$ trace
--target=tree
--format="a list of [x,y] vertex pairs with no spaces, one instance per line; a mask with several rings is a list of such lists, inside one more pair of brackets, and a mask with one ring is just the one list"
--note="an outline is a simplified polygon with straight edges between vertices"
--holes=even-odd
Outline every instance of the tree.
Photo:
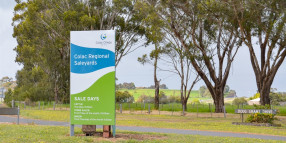
[[151,52],[149,56],[151,58],[148,58],[146,54],[141,57],[138,58],[138,61],[144,65],[145,63],[149,63],[149,64],[153,65],[154,69],[154,83],[155,85],[154,90],[155,88],[154,104],[155,106],[154,107],[155,109],[159,109],[160,97],[159,99],[160,82],[162,80],[158,80],[157,75],[158,64],[159,56],[160,55],[162,51],[161,52],[161,47],[157,47],[155,43],[155,49]]
[[227,3],[234,11],[234,16],[239,24],[240,30],[241,38],[244,44],[248,47],[250,55],[251,64],[256,78],[257,89],[261,96],[260,103],[263,105],[270,104],[270,97],[269,97],[271,86],[277,72],[284,60],[286,56],[286,34],[286,0],[275,0],[267,1],[269,0],[253,1],[246,0],[234,1],[232,0]]
[[[188,54],[191,59],[192,65],[201,78],[205,83],[211,94],[216,108],[215,112],[223,112],[224,100],[224,88],[228,78],[231,65],[241,43],[238,38],[239,34],[237,31],[238,27],[234,18],[233,19],[231,8],[226,6],[219,1],[195,0],[185,0],[171,1],[173,0],[159,1],[155,2],[151,0],[144,0],[145,4],[154,8],[158,17],[165,23],[164,27],[162,28],[172,34],[182,46]],[[200,66],[199,62],[203,62],[203,66]],[[219,63],[214,63],[216,58]],[[203,70],[206,66],[207,73]]]
[[247,100],[245,98],[241,97],[242,98],[235,98],[232,103],[234,105],[247,104]]
[[230,92],[230,88],[227,84],[224,89],[224,94],[225,94],[229,92]]
[[[165,34],[160,31],[160,27],[164,25],[161,24],[163,24],[161,20],[159,19],[157,19],[156,15],[149,14],[154,10],[147,8],[142,8],[141,3],[136,3],[135,7],[144,19],[142,19],[144,28],[146,29],[145,35],[147,39],[146,45],[150,43],[153,43],[154,45],[154,50],[152,50],[148,57],[146,54],[141,57],[138,58],[138,61],[143,64],[148,63],[152,65],[153,65],[154,69],[154,75],[153,73],[154,78],[155,92],[154,101],[155,101],[154,105],[155,109],[159,109],[159,99],[160,81],[162,80],[158,80],[157,74],[158,66],[158,59],[159,61],[161,55],[164,51],[163,52],[163,47],[164,46],[160,45],[163,39],[164,35]],[[147,10],[148,12],[146,13],[141,10]]]
[[[69,102],[69,77],[70,71],[69,66],[70,54],[69,56],[70,46],[70,31],[91,30],[108,30],[112,29],[116,30],[116,67],[122,58],[139,47],[145,30],[141,26],[141,19],[134,9],[134,4],[137,0],[115,0],[111,1],[107,0],[87,0],[83,1],[77,0],[67,0],[63,1],[53,0],[42,0],[24,1],[16,0],[17,4],[14,9],[15,14],[13,18],[14,31],[13,35],[16,39],[18,44],[15,50],[17,53],[16,62],[23,65],[23,69],[17,73],[17,92],[13,92],[19,96],[34,97],[40,92],[44,92],[50,100],[52,96],[56,102],[60,101]],[[40,98],[33,98],[36,100],[40,100]],[[32,70],[35,75],[32,75]]]
[[[185,51],[183,47],[178,43],[174,41],[177,39],[172,39],[171,35],[166,34],[165,40],[166,39],[168,39],[167,42],[168,43],[165,48],[166,50],[163,54],[167,57],[164,59],[166,67],[171,67],[173,68],[162,70],[177,74],[181,80],[180,85],[180,91],[182,108],[188,109],[187,108],[187,103],[190,96],[190,94],[195,84],[200,80],[199,75],[194,72],[192,68],[191,61],[191,59]],[[193,77],[192,81],[191,79],[192,75]]]
[[124,103],[129,102],[130,103],[134,102],[134,97],[127,91],[122,92],[120,91],[116,91],[116,102],[119,103]]

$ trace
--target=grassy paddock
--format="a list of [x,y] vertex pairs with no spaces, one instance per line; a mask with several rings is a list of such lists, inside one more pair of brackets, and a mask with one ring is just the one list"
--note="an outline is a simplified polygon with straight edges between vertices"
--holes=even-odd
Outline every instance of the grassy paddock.
[[[153,98],[154,94],[154,89],[136,89],[132,90],[126,89],[121,89],[118,91],[127,91],[134,97],[135,101],[139,98],[139,96],[143,95],[152,96]],[[180,96],[180,90],[166,89],[160,89],[160,91],[162,91],[166,94],[164,95],[171,96]],[[191,98],[208,99],[210,98],[202,98],[199,96],[199,92],[196,90],[192,90],[194,91],[191,91],[190,99]]]
[[198,135],[186,135],[168,134],[148,133],[144,133],[121,131],[117,131],[118,135],[116,139],[110,138],[112,139],[105,139],[101,137],[96,136],[86,137],[81,135],[83,135],[79,128],[75,128],[75,132],[76,136],[72,137],[69,137],[69,128],[67,127],[44,126],[30,125],[10,125],[0,124],[0,135],[1,139],[0,142],[3,143],[17,142],[22,143],[30,142],[53,143],[70,143],[101,142],[118,142],[122,143],[127,142],[142,142],[146,143],[165,142],[192,142],[197,143],[195,142],[214,143],[228,143],[251,142],[256,142],[279,143],[283,141],[266,140],[245,138],[223,137],[202,136]]
[[[240,122],[241,120],[238,115],[230,114],[225,118],[221,117],[217,117],[217,115],[213,114],[213,118],[210,118],[208,114],[203,113],[199,114],[199,118],[194,114],[186,116],[156,115],[148,115],[145,113],[141,114],[117,114],[116,116],[117,120],[116,124],[123,126],[133,126],[154,127],[161,128],[184,129],[204,130],[219,131],[236,132],[251,133],[262,134],[277,135],[286,136],[286,117],[281,117],[279,121],[275,121],[283,126],[281,127],[266,127],[246,126],[232,125],[232,122]],[[26,110],[22,110],[20,115],[27,118],[48,120],[55,121],[62,121],[69,122],[69,111],[50,111]]]
[[[189,104],[188,103],[186,112],[191,112],[195,113],[197,112],[202,113],[206,113],[215,112],[215,106],[212,104]],[[150,105],[150,109],[153,110],[154,110],[154,104],[150,103],[145,103],[145,109],[144,107],[144,103],[121,103],[122,105],[122,110],[130,110],[134,111],[135,110],[139,111],[144,110],[148,110],[148,106]],[[182,111],[182,105],[179,103],[171,103],[167,104],[160,104],[160,111]],[[234,105],[226,104],[225,107],[227,113],[235,113],[235,109],[255,109],[254,106],[250,105],[244,105],[242,108],[241,106],[239,107]],[[273,108],[279,110],[278,116],[286,116],[286,106],[273,106]],[[119,112],[120,108],[120,103],[117,103],[116,106],[116,108]]]

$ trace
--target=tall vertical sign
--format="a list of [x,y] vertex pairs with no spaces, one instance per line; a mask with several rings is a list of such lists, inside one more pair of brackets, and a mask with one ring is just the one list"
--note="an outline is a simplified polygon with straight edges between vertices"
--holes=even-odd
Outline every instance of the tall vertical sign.
[[81,125],[115,125],[115,30],[102,30],[100,31],[71,31],[70,36],[70,83],[70,121],[72,125],[76,124]]

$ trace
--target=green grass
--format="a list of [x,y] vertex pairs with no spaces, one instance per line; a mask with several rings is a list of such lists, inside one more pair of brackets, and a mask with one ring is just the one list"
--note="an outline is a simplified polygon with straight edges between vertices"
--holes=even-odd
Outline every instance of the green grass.
[[[126,89],[121,89],[118,91],[127,91],[134,97],[135,101],[140,97],[138,96],[145,95],[154,97],[154,89],[136,89],[132,90]],[[164,89],[160,89],[160,91],[162,91],[168,96],[180,96],[180,90]],[[209,98],[205,98],[199,97],[199,92],[197,90],[193,90],[191,93],[190,98],[193,99],[211,99]]]
[[[161,128],[184,129],[205,130],[218,131],[237,132],[262,134],[277,135],[286,136],[286,119],[284,118],[279,121],[274,121],[277,123],[282,124],[282,127],[266,127],[246,126],[232,125],[232,122],[240,122],[241,120],[238,115],[233,115],[229,114],[227,118],[217,118],[217,115],[213,115],[211,119],[209,114],[201,113],[197,119],[196,114],[192,116],[184,116],[186,117],[175,115],[177,116],[165,115],[150,115],[142,114],[144,115],[126,114],[116,114],[116,124],[123,126],[135,126],[154,127]],[[69,122],[69,111],[49,111],[27,110],[21,110],[21,116],[34,119],[38,119],[56,121],[62,121]]]
[[[48,126],[26,125],[8,125],[0,124],[0,133],[1,143],[12,143],[16,142],[19,143],[34,142],[45,143],[75,143],[98,142],[118,142],[122,143],[129,142],[133,143],[138,142],[150,143],[161,142],[171,143],[176,142],[188,142],[201,143],[199,142],[206,143],[232,143],[247,142],[254,143],[252,142],[258,143],[262,142],[266,143],[279,143],[283,141],[266,140],[245,138],[223,137],[202,136],[198,135],[185,135],[169,134],[147,133],[132,132],[122,131],[117,131],[119,138],[115,139],[111,138],[112,139],[104,139],[100,137],[94,136],[89,137],[81,136],[77,136],[71,137],[68,135],[69,129],[68,127]],[[75,135],[83,134],[82,133],[79,128],[75,128]]]
[[70,117],[70,113],[69,111],[51,110],[20,110],[20,112],[21,116],[26,117],[32,119],[38,119],[52,121],[58,121],[69,122]]
[[[197,113],[195,112],[204,113],[210,113],[210,111],[214,113],[215,111],[215,106],[212,104],[189,104],[188,103],[186,112]],[[121,103],[122,105],[122,110],[127,110],[128,112],[131,108],[132,112],[134,110],[140,111],[143,110],[143,112],[147,110],[149,105],[151,110],[154,110],[154,104],[145,103],[145,109],[144,107],[144,103]],[[182,105],[179,103],[172,103],[168,104],[160,104],[160,111],[182,111]],[[286,116],[286,106],[274,106],[274,110],[275,109],[279,110],[278,115],[281,116]],[[226,103],[225,108],[227,113],[235,113],[235,109],[238,109],[238,106],[227,104]],[[243,109],[255,109],[254,106],[250,105],[245,105],[244,104]],[[120,103],[117,103],[116,106],[116,108],[119,112],[120,108]],[[243,107],[239,107],[240,109]]]

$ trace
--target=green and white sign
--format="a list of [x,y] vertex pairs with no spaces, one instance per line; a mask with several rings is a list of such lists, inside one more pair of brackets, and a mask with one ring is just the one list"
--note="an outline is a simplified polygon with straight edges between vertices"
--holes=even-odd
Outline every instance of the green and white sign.
[[71,31],[70,60],[70,103],[70,120],[71,124],[88,125],[115,125],[115,30],[102,30],[100,31]]

